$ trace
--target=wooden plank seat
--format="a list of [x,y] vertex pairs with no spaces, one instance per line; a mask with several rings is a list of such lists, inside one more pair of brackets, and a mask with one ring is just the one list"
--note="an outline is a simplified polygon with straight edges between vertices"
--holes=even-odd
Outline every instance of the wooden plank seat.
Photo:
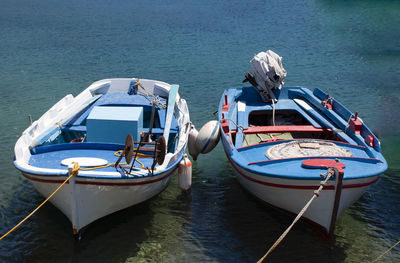
[[[252,126],[245,129],[243,131],[244,134],[266,133],[276,133],[291,132],[295,133],[296,132],[303,132],[324,133],[328,133],[333,131],[329,128],[318,128],[311,125],[283,125],[281,126]],[[237,132],[236,130],[230,130],[233,134]]]
[[245,134],[264,133],[273,133],[292,132],[317,132],[321,133],[326,132],[331,132],[332,130],[328,128],[317,128],[311,125],[286,125],[282,126],[256,126],[248,127],[248,129],[245,129],[244,132]]

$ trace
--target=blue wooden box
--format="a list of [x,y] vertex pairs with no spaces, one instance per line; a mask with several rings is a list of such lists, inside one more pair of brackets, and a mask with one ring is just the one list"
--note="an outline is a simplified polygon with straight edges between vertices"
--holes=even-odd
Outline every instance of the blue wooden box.
[[97,142],[114,143],[125,144],[126,136],[131,133],[135,142],[140,140],[140,133],[143,128],[143,107],[126,107],[104,106],[95,106],[86,119],[87,133],[87,142]]

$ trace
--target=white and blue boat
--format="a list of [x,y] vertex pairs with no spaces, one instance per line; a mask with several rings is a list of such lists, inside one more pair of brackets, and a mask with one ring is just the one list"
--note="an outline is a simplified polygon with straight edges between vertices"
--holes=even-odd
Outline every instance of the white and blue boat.
[[120,78],[121,79],[106,79],[95,82],[77,96],[67,95],[53,106],[42,116],[24,131],[15,146],[15,166],[35,187],[44,197],[48,197],[69,175],[68,167],[75,162],[79,164],[80,168],[78,175],[72,178],[49,200],[67,216],[72,223],[75,235],[84,227],[99,218],[144,201],[160,193],[168,184],[185,152],[190,125],[189,113],[186,102],[178,93],[179,86],[153,80]]
[[319,187],[321,180],[321,174],[331,167],[343,172],[341,180],[337,177],[328,181],[322,192],[302,217],[308,221],[318,225],[328,234],[332,235],[336,219],[347,208],[357,201],[369,186],[377,182],[379,175],[387,169],[387,163],[381,153],[380,141],[357,115],[351,112],[339,102],[318,88],[312,91],[304,87],[286,87],[282,85],[286,73],[281,64],[280,57],[271,51],[258,54],[251,62],[255,71],[246,73],[246,79],[254,86],[232,88],[224,91],[218,106],[218,117],[220,122],[221,138],[225,152],[241,185],[252,194],[271,205],[297,215]]

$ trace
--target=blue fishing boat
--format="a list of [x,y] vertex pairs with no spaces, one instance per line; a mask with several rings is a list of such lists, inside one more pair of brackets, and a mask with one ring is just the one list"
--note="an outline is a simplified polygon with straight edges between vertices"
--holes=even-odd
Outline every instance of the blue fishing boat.
[[358,116],[350,111],[335,99],[320,89],[310,90],[304,87],[289,87],[283,86],[286,73],[281,63],[281,58],[271,51],[258,53],[251,62],[254,70],[246,73],[246,78],[253,86],[232,88],[224,91],[218,106],[218,116],[220,124],[221,138],[225,152],[241,185],[258,198],[274,206],[297,215],[320,185],[321,175],[329,168],[336,169],[335,176],[324,186],[323,190],[303,216],[307,221],[317,224],[328,234],[332,235],[336,219],[347,208],[357,201],[369,186],[377,182],[379,175],[387,169],[387,164],[381,153],[380,141]]
[[24,131],[15,146],[15,166],[35,187],[45,197],[49,197],[68,177],[77,163],[80,167],[77,175],[72,178],[49,200],[67,216],[72,223],[75,235],[82,228],[101,217],[144,201],[158,194],[166,187],[184,155],[190,126],[190,120],[186,101],[179,96],[178,91],[179,86],[153,80],[120,78],[122,79],[106,79],[95,82],[77,96],[67,95]]

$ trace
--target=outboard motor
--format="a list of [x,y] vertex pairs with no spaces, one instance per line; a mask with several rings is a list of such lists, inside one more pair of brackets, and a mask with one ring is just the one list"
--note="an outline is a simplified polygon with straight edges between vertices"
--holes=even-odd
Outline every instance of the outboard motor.
[[255,71],[250,71],[245,74],[245,79],[243,82],[249,81],[252,86],[257,90],[261,97],[264,102],[268,102],[272,101],[276,102],[275,96],[273,92],[274,89],[280,89],[284,83],[284,78],[286,77],[287,73],[282,64],[282,58],[274,52],[270,50],[258,53],[250,62],[254,70]]

